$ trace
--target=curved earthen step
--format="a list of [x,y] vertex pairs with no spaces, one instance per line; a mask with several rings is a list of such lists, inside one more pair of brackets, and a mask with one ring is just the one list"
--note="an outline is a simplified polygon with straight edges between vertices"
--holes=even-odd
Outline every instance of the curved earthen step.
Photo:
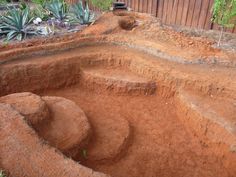
[[176,101],[177,99],[177,106],[180,114],[186,116],[178,116],[186,123],[187,123],[190,128],[192,128],[197,135],[205,136],[210,140],[215,143],[226,143],[229,147],[230,151],[236,151],[236,102],[232,100],[224,98],[218,98],[202,96],[196,95],[186,91],[181,90],[178,95]]
[[129,141],[131,132],[129,124],[127,120],[118,115],[113,115],[113,117],[107,117],[102,115],[98,115],[93,118],[89,118],[93,129],[93,135],[90,143],[86,150],[86,156],[84,160],[91,163],[95,162],[104,163],[119,160],[121,157],[125,152],[126,148],[128,148]]
[[81,165],[70,159],[64,156],[56,149],[48,145],[39,138],[34,130],[26,123],[25,118],[8,104],[0,103],[0,143],[0,147],[1,167],[4,171],[9,172],[9,176],[20,177],[66,177],[79,177],[77,176],[86,177],[107,177],[107,175],[100,173],[94,171]]
[[49,144],[63,152],[63,153],[69,157],[74,157],[86,146],[89,141],[91,133],[91,127],[86,116],[81,108],[72,101],[61,97],[44,96],[42,98],[46,103],[49,108],[51,115],[50,121],[46,121],[39,127],[38,134],[43,138],[49,142]]
[[98,68],[93,67],[91,68],[84,68],[81,75],[81,79],[80,84],[84,87],[91,90],[98,92],[110,92],[119,94],[138,95],[151,95],[155,93],[156,91],[156,84],[155,82],[139,76],[127,70],[118,68],[106,68],[102,67]]

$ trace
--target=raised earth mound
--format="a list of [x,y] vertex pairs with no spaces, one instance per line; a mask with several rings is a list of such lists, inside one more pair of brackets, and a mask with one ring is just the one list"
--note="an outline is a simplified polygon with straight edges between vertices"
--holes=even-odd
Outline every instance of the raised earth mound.
[[102,176],[125,177],[190,177],[236,177],[236,69],[236,53],[231,50],[225,50],[214,47],[214,41],[204,38],[191,36],[164,26],[156,19],[145,14],[122,12],[103,14],[95,23],[82,31],[68,36],[61,36],[56,38],[29,40],[25,42],[0,46],[0,168],[12,177],[47,177]]

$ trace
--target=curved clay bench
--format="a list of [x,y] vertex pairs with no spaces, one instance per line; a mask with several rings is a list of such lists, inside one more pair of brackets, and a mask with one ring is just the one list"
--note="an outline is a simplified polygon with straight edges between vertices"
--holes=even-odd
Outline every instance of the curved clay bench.
[[0,142],[0,146],[1,168],[9,172],[10,176],[19,177],[66,177],[79,177],[77,176],[86,177],[106,177],[107,175],[102,174],[80,165],[74,161],[66,157],[56,149],[50,146],[40,139],[36,133],[27,123],[24,116],[23,116],[11,106],[8,104],[0,103],[0,136],[1,140]]

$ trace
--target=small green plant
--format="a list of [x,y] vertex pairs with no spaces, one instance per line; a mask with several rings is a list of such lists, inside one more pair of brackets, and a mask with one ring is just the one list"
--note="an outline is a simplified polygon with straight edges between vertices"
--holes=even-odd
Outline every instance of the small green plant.
[[0,170],[0,177],[6,177],[6,176],[3,171],[4,170]]
[[49,2],[48,2],[45,7],[55,18],[61,21],[67,18],[68,14],[68,6],[64,0],[53,0]]
[[108,9],[111,7],[113,0],[91,0],[92,4],[93,5],[98,8],[104,11],[110,10]]
[[225,28],[231,28],[235,26],[236,22],[236,0],[216,0],[214,1],[213,10],[213,15],[212,20],[215,24],[216,23],[221,26],[221,31],[220,36],[218,42],[218,46],[220,46],[220,44],[222,37],[224,29]]
[[86,2],[86,6],[84,8],[82,1],[78,1],[80,2],[71,6],[71,11],[76,17],[80,24],[88,24],[92,23],[92,22],[94,19],[94,13],[92,13],[90,12],[88,4]]
[[82,149],[81,153],[83,157],[83,158],[87,159],[87,150],[86,149]]
[[7,38],[6,38],[8,41],[14,38],[18,39],[16,40],[21,40],[27,36],[25,35],[32,34],[36,34],[36,32],[29,29],[29,24],[32,22],[33,18],[30,18],[29,12],[29,8],[28,6],[24,9],[23,10],[14,8],[10,10],[8,10],[7,14],[0,17],[0,22],[1,20],[0,27],[0,33],[3,34],[7,35]]

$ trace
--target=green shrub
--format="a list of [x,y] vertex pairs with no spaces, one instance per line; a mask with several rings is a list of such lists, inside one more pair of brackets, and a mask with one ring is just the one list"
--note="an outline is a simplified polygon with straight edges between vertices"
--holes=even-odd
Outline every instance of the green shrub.
[[109,9],[111,6],[113,2],[113,0],[91,0],[92,4],[96,7],[104,11],[110,10]]
[[213,22],[214,22],[220,25],[220,26],[227,27],[234,27],[236,23],[236,18],[235,20],[236,14],[236,0],[216,0],[214,1],[213,10],[213,19],[212,17]]
[[216,23],[221,26],[221,34],[218,43],[219,46],[221,41],[222,35],[224,28],[231,28],[235,26],[236,22],[236,0],[216,0],[214,1],[213,10],[213,15],[212,20],[215,24]]

